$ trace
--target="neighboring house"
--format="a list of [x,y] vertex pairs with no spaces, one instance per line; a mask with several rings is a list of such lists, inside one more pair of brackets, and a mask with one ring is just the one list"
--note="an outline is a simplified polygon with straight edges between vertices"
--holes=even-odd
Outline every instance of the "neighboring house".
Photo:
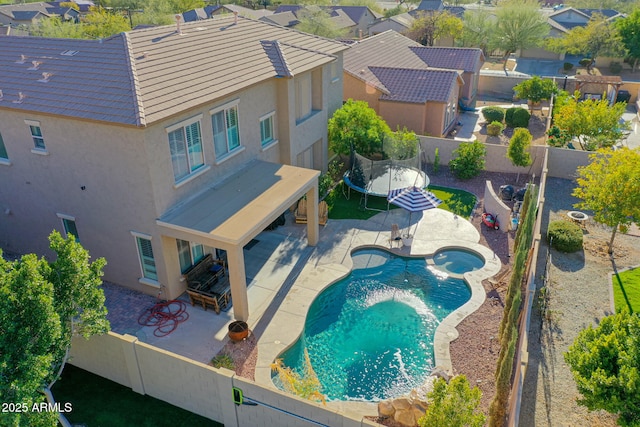
[[275,13],[267,16],[261,17],[260,20],[266,22],[273,24],[291,28],[296,26],[300,22],[297,16],[291,11],[284,11],[279,13]]
[[395,31],[399,33],[404,33],[408,31],[411,27],[415,19],[410,13],[406,12],[401,14],[390,17],[379,21],[369,27],[369,36],[374,35],[382,33],[386,31],[391,30]]
[[22,36],[27,36],[29,35],[28,31],[25,30],[21,27],[1,26],[0,24],[0,35]]
[[33,3],[6,5],[0,6],[0,25],[10,25],[15,26],[20,25],[29,26],[35,24],[38,20],[53,17],[59,17],[63,20],[68,21],[78,21],[80,13],[74,9],[69,7],[59,7],[59,2],[53,3],[41,3]]
[[479,73],[485,58],[480,49],[470,48],[443,48],[425,47],[394,31],[388,31],[355,43],[344,55],[344,100],[351,98],[365,101],[384,118],[392,129],[405,126],[419,134],[438,136],[446,135],[455,127],[459,104],[471,106],[475,103]]
[[258,9],[256,10],[232,4],[228,4],[226,5],[210,5],[203,8],[197,8],[182,13],[182,15],[184,22],[190,22],[208,19],[218,16],[229,14],[237,13],[239,16],[252,19],[260,19],[263,17],[269,16],[274,13],[265,9]]
[[[416,9],[413,9],[407,13],[415,19],[420,19],[422,16],[437,13],[446,12],[460,19],[463,19],[466,8],[459,6],[445,6],[441,0],[422,0]],[[455,46],[455,41],[454,37],[448,36],[446,37],[440,37],[434,41],[434,45],[439,46],[451,47]]]
[[[273,15],[263,20],[282,25],[280,22],[290,24],[284,26],[294,26],[291,14],[298,20],[313,8],[318,7],[326,10],[329,14],[331,20],[335,24],[336,28],[346,30],[345,38],[361,38],[369,33],[369,27],[380,19],[381,15],[365,6],[314,6],[292,5],[279,5]],[[277,15],[285,13],[287,17],[280,20]]]
[[[106,257],[105,279],[149,294],[176,299],[187,287],[180,274],[206,253],[226,250],[235,318],[246,320],[248,315],[243,247],[305,194],[310,206],[317,210],[317,178],[328,162],[327,120],[342,103],[342,52],[348,48],[344,44],[253,20],[230,16],[172,26],[165,26],[121,33],[103,41],[0,36],[0,245],[5,249],[20,253],[48,254],[47,235],[54,229],[74,234],[94,257]],[[314,246],[318,238],[318,223],[310,209],[307,242]]]

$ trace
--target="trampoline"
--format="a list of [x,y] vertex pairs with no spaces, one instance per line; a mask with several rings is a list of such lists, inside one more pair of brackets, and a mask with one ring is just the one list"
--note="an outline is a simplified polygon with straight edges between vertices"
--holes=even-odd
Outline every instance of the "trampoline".
[[364,209],[372,209],[367,206],[368,195],[386,198],[390,191],[414,186],[425,189],[429,184],[429,178],[420,168],[420,154],[408,159],[398,160],[394,159],[380,160],[371,160],[353,151],[352,155],[351,168],[345,172],[343,179],[348,188],[363,194]]

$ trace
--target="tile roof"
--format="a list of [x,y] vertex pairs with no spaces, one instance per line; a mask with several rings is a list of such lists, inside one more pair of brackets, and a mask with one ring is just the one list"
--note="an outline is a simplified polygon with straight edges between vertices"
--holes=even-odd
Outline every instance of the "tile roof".
[[370,13],[375,20],[383,16],[372,10],[366,6],[347,6],[337,5],[335,6],[329,6],[330,9],[335,10],[342,10],[348,15],[350,19],[356,23],[359,23],[362,18],[366,13]]
[[417,8],[414,10],[426,10],[431,11],[442,10],[444,6],[442,0],[422,0],[419,4]]
[[260,20],[282,26],[287,27],[292,27],[296,25],[300,22],[294,13],[290,11],[284,11],[286,12],[276,13],[266,16],[260,18]]
[[352,20],[346,13],[346,12],[341,9],[336,9],[332,15],[330,19],[335,25],[339,29],[343,29],[355,26],[357,23]]
[[365,39],[354,44],[343,54],[343,67],[346,72],[377,87],[383,91],[387,90],[384,86],[369,68],[371,66],[422,69],[428,68],[424,62],[411,51],[410,47],[422,46],[420,44],[394,31],[390,30]]
[[[303,72],[334,60],[335,54],[348,48],[341,43],[258,21],[241,18],[234,25],[234,17],[230,16],[182,24],[182,34],[177,33],[175,26],[162,26],[122,33],[102,41],[8,36],[0,36],[0,89],[4,94],[0,109],[17,109],[132,125],[143,126],[227,96],[248,86],[277,77],[280,63],[274,63],[261,42],[278,40],[289,70],[294,74]],[[41,62],[38,70],[27,70],[33,60]],[[52,73],[48,82],[41,82],[42,73]],[[61,55],[63,51],[78,51],[74,56]],[[13,103],[19,99],[19,92],[23,93],[23,103]],[[22,54],[26,56],[26,63],[18,64]]]
[[466,72],[474,72],[478,71],[484,59],[481,49],[475,48],[430,47],[419,46],[410,48],[418,57],[431,67],[440,68],[462,70]]
[[382,67],[370,67],[371,70],[387,89],[388,93],[381,95],[380,99],[392,101],[423,104],[429,101],[440,102],[447,102],[450,96],[453,85],[460,77],[457,71],[449,70],[417,69]]

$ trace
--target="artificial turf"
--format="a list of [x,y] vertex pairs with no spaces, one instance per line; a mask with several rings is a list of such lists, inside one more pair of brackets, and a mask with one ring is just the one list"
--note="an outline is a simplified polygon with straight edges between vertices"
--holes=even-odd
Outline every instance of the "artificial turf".
[[56,400],[63,408],[65,403],[72,403],[72,411],[64,415],[73,424],[79,424],[91,427],[147,427],[158,426],[223,427],[223,425],[149,396],[139,394],[126,387],[71,365],[66,365],[61,378],[55,384],[52,391]]
[[[344,184],[340,184],[333,191],[328,201],[330,206],[329,213],[329,218],[334,219],[369,219],[381,211],[387,210],[387,199],[382,197],[368,196],[367,201],[368,210],[364,208],[364,203],[362,194],[353,190],[349,191]],[[469,218],[475,206],[477,199],[473,194],[463,190],[431,185],[428,189],[444,202],[438,208],[449,211],[464,218]],[[388,208],[393,209],[399,208],[392,204]]]
[[626,309],[632,313],[640,313],[640,267],[636,267],[636,268],[624,271],[613,275],[612,279],[613,285],[614,303],[616,312]]

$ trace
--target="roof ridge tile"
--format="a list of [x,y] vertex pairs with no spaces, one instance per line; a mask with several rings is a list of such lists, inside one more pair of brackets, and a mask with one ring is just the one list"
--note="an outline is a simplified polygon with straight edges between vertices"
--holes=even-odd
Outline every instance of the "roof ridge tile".
[[126,56],[126,60],[130,76],[130,80],[133,97],[133,104],[136,118],[136,124],[139,126],[146,126],[146,122],[142,97],[136,69],[136,65],[130,38],[128,33],[125,32],[121,33],[124,45]]

